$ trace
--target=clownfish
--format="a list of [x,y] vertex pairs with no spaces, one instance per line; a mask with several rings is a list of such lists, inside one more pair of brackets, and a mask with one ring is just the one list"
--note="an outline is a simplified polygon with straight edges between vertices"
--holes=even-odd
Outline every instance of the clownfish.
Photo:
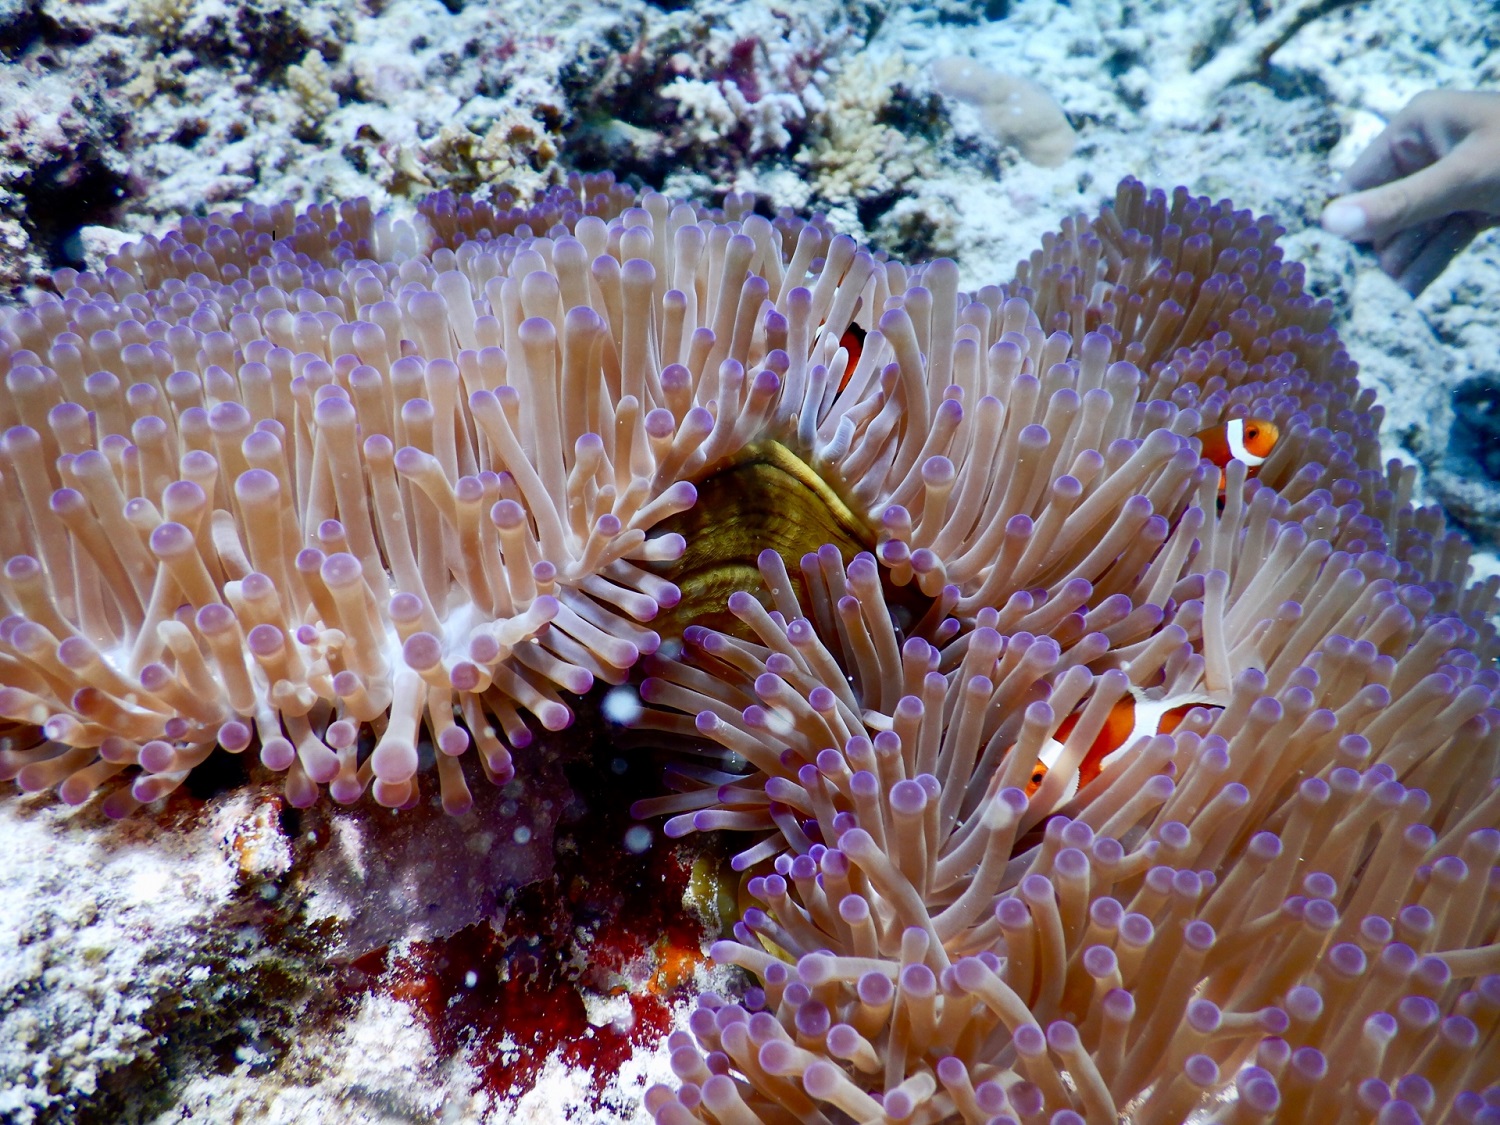
[[1272,422],[1264,419],[1243,418],[1230,420],[1203,430],[1194,435],[1201,442],[1202,456],[1220,469],[1219,489],[1225,488],[1226,478],[1224,470],[1231,460],[1238,460],[1246,465],[1251,476],[1262,465],[1271,452],[1280,436],[1279,428]]
[[[1065,801],[1098,777],[1107,764],[1142,737],[1173,733],[1193,708],[1212,704],[1206,697],[1192,696],[1160,700],[1149,699],[1135,689],[1115,703],[1099,733],[1084,755],[1075,776],[1060,798]],[[1082,714],[1080,710],[1068,715],[1045,745],[1041,757],[1026,788],[1028,798],[1035,793],[1062,752],[1063,746]]]
[[867,332],[856,323],[851,322],[840,337],[839,345],[848,352],[849,359],[838,389],[840,393],[846,389],[862,353],[862,348]]

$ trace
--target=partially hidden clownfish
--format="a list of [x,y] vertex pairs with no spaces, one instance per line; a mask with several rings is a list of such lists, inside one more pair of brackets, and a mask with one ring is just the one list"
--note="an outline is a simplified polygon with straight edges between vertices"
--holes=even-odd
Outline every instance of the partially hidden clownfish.
[[[1215,705],[1206,697],[1194,695],[1162,699],[1149,699],[1136,688],[1113,705],[1101,730],[1084,755],[1074,778],[1070,780],[1060,799],[1065,801],[1093,781],[1113,759],[1143,737],[1172,733],[1193,708]],[[1028,798],[1037,791],[1062,752],[1066,741],[1082,714],[1080,709],[1067,717],[1044,746],[1041,757],[1026,789]]]
[[839,346],[848,351],[848,361],[838,389],[840,393],[845,390],[848,385],[861,356],[863,344],[866,337],[866,331],[856,323],[851,322],[840,337]]
[[1224,489],[1226,482],[1225,468],[1232,459],[1246,464],[1250,475],[1254,474],[1270,454],[1280,436],[1279,428],[1272,422],[1264,419],[1242,418],[1229,420],[1201,431],[1194,435],[1201,442],[1202,456],[1220,469],[1219,488]]

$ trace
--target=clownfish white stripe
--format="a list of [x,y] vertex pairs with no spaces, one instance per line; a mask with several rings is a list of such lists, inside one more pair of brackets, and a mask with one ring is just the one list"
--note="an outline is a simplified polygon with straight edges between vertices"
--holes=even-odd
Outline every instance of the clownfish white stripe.
[[1246,447],[1246,421],[1242,419],[1233,419],[1226,423],[1225,437],[1231,456],[1249,466],[1258,466],[1264,462],[1265,457],[1256,455]]

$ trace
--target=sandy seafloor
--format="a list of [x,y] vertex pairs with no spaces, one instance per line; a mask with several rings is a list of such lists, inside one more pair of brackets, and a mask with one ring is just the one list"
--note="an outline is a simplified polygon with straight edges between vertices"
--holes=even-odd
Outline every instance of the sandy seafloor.
[[[1500,500],[1449,447],[1453,387],[1471,378],[1500,383],[1500,236],[1485,235],[1415,301],[1377,270],[1370,256],[1320,232],[1315,222],[1340,173],[1394,112],[1421,89],[1500,86],[1500,8],[1480,0],[1381,0],[1349,5],[1299,0],[1112,0],[877,3],[800,0],[762,4],[420,0],[352,5],[255,0],[0,0],[0,283],[17,296],[39,268],[97,260],[133,233],[164,229],[176,215],[288,198],[310,201],[364,194],[396,208],[434,187],[474,188],[497,176],[531,188],[569,168],[615,166],[683,195],[748,189],[795,208],[826,210],[837,224],[898,254],[954,256],[967,286],[1000,280],[1068,210],[1093,209],[1123,174],[1232,200],[1281,218],[1289,254],[1308,263],[1312,291],[1335,302],[1339,332],[1384,404],[1389,455],[1420,461],[1426,498],[1446,503],[1486,548],[1477,565],[1493,570]],[[303,860],[261,792],[227,790],[186,816],[181,809],[111,825],[95,809],[62,810],[45,798],[0,798],[0,1122],[641,1121],[638,1092],[670,1072],[649,1044],[602,1082],[555,1057],[529,1090],[484,1086],[463,1044],[442,1052],[404,995],[372,990],[303,1019],[323,983],[319,964],[358,904],[330,902],[330,883],[289,877]],[[1036,167],[987,129],[975,109],[936,96],[925,67],[955,54],[1043,84],[1078,131],[1077,151],[1058,167]],[[351,869],[382,862],[357,823],[331,825]],[[548,869],[544,835],[498,866],[518,883]],[[622,1014],[596,996],[600,1026]]]

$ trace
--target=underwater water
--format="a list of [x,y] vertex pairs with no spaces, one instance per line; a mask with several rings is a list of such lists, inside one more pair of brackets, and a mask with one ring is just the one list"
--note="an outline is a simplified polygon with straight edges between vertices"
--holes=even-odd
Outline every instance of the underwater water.
[[[1497,1110],[1495,555],[1500,242],[1459,226],[1423,228],[1384,257],[1323,216],[1345,176],[1419,94],[1497,88],[1496,12],[1476,3],[801,3],[136,1],[122,4],[0,3],[0,500],[8,527],[0,656],[0,1120],[28,1122],[1285,1121],[1490,1121]],[[1484,105],[1429,105],[1430,119],[1495,135]]]

